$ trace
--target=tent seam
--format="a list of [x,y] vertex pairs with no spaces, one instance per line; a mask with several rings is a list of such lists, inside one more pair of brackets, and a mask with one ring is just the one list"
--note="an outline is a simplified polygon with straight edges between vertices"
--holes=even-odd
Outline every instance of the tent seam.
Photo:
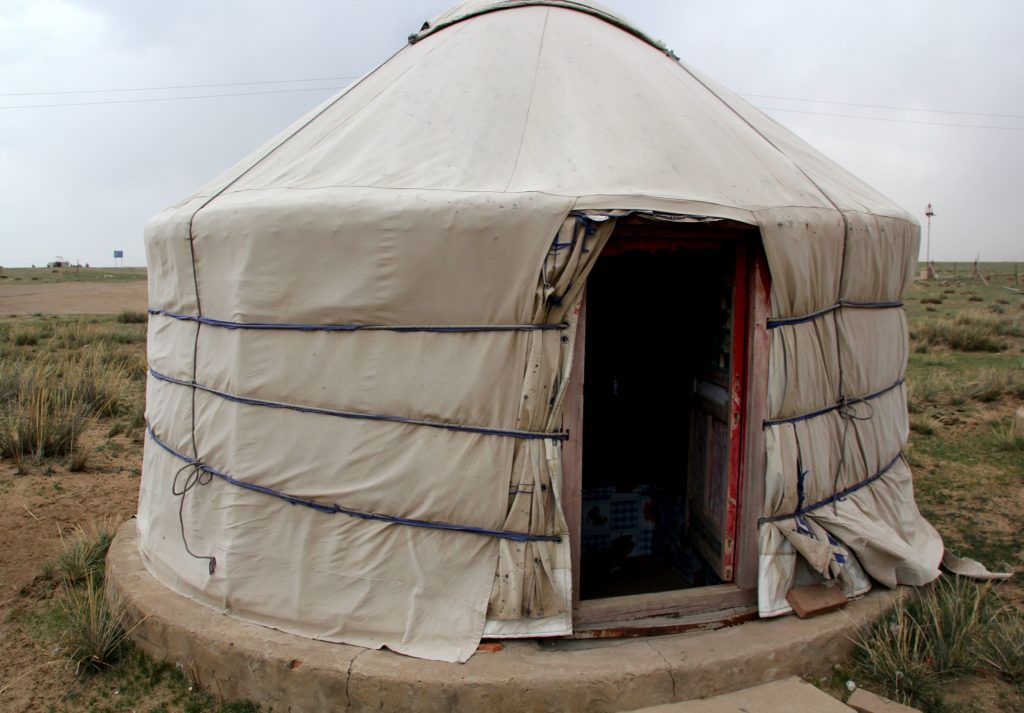
[[[576,208],[577,204],[598,197],[605,197],[607,194],[587,194],[579,196],[540,189],[520,190],[476,190],[427,186],[387,186],[364,184],[327,184],[314,186],[284,186],[239,188],[231,191],[232,194],[262,191],[314,191],[336,189],[363,189],[387,191],[413,191],[444,192],[468,195],[545,195],[560,198],[571,198],[574,202],[572,211],[580,210],[590,212],[590,208]],[[827,206],[817,205],[771,205],[752,208],[723,203],[716,203],[700,200],[693,200],[677,195],[669,195],[650,193],[646,193],[633,196],[621,195],[614,197],[624,200],[638,200],[647,199],[671,201],[684,201],[748,214],[755,220],[758,212],[786,209],[830,210]],[[649,210],[645,207],[640,208],[628,205],[608,205],[603,210]],[[856,209],[848,209],[843,212],[868,216],[876,215],[868,211]],[[908,222],[904,216],[881,214],[882,217]],[[686,214],[661,209],[657,212],[669,214]],[[727,219],[735,219],[730,217],[705,214],[705,216]],[[757,222],[750,222],[751,226],[758,226]]]
[[523,123],[523,127],[514,163],[507,182],[502,193],[507,193],[513,181],[517,171],[528,128],[537,86],[537,79],[539,74],[547,28],[548,19],[550,14],[550,9],[546,8],[537,54],[537,58],[533,78],[531,84],[531,92],[529,101]]

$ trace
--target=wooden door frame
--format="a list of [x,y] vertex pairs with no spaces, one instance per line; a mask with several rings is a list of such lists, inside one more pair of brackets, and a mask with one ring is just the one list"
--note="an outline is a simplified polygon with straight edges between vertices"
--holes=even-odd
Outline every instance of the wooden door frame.
[[[735,422],[731,423],[730,468],[739,470],[735,478],[729,477],[732,489],[728,497],[736,499],[737,514],[730,527],[734,535],[734,581],[724,585],[579,601],[580,579],[582,512],[583,393],[586,335],[586,292],[581,301],[571,370],[562,422],[569,435],[562,447],[562,502],[569,533],[572,562],[572,602],[575,627],[606,622],[639,621],[652,616],[697,614],[751,607],[756,604],[758,555],[757,522],[763,504],[765,460],[763,422],[767,415],[769,336],[768,329],[770,277],[759,233],[753,226],[722,221],[717,224],[670,224],[673,236],[660,242],[661,247],[705,244],[710,240],[742,241],[744,266],[737,265],[737,280],[744,282],[743,297],[744,327],[736,336],[744,345],[730,368],[731,391],[742,407],[733,411]],[[629,226],[651,222],[628,218],[619,222],[604,253],[617,251],[615,244],[621,226],[629,239]],[[649,241],[641,238],[629,241],[649,245]]]

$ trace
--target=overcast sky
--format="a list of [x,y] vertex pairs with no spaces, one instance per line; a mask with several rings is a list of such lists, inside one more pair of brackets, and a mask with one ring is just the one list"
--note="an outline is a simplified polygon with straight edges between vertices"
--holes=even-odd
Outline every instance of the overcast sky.
[[[0,0],[0,266],[42,264],[58,255],[94,265],[111,265],[113,249],[124,249],[127,265],[144,265],[143,226],[148,217],[183,198],[343,86],[391,56],[425,20],[450,6],[451,0],[149,0]],[[834,0],[830,1],[604,0],[606,4],[665,42],[686,62],[726,85],[919,217],[934,203],[930,253],[933,260],[1024,260],[1024,232],[1017,225],[1024,188],[1024,3],[1017,0]],[[87,93],[83,91],[171,86],[189,88]],[[247,95],[201,99],[138,101],[213,94]],[[338,78],[273,84],[267,81]]]

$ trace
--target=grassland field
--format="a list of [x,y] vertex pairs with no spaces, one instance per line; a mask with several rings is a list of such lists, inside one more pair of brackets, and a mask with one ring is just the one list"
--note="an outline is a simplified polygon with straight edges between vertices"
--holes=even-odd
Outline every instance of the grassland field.
[[33,282],[45,284],[72,282],[104,282],[145,281],[147,276],[146,267],[79,267],[73,266],[58,268],[35,267],[25,268],[0,268],[0,287]]

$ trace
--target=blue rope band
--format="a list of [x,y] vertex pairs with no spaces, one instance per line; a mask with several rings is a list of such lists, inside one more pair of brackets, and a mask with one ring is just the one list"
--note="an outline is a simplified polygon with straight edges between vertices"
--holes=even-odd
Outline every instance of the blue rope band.
[[771,318],[767,320],[767,328],[772,329],[782,326],[791,326],[806,323],[844,307],[862,309],[886,309],[903,307],[903,301],[873,302],[861,302],[845,300],[841,300],[834,304],[806,315],[784,318]]
[[568,323],[507,324],[479,325],[392,325],[370,324],[309,324],[266,322],[242,322],[217,319],[198,314],[180,314],[157,308],[151,307],[147,309],[149,314],[228,329],[245,329],[314,332],[321,331],[332,332],[389,331],[402,333],[419,332],[447,333],[484,332],[520,332],[558,330],[568,329]]
[[559,441],[567,440],[568,432],[557,432],[553,433],[513,430],[439,422],[405,417],[347,411],[293,404],[284,402],[270,401],[241,396],[217,389],[191,380],[181,379],[160,373],[150,367],[149,373],[158,380],[204,391],[235,403],[343,418],[391,422],[449,430],[523,439],[545,439]]
[[892,460],[879,471],[870,477],[843,490],[835,493],[831,496],[815,503],[803,507],[791,513],[759,518],[758,525],[800,517],[817,509],[828,505],[834,502],[843,500],[850,495],[882,477],[903,457],[899,452]]
[[277,490],[238,479],[177,451],[164,442],[156,435],[151,426],[147,423],[147,433],[154,442],[168,453],[201,471],[216,477],[230,484],[252,491],[272,496],[294,505],[300,505],[327,514],[341,514],[360,519],[373,520],[400,525],[430,529],[447,530],[492,537],[520,542],[562,542],[560,535],[537,535],[523,532],[484,528],[480,527],[414,519],[362,511],[290,495]]
[[905,378],[901,377],[894,383],[880,390],[861,397],[843,397],[835,404],[796,416],[767,419],[763,420],[763,428],[776,425],[794,423],[813,418],[835,411],[860,402],[866,402],[881,396],[905,383]]

